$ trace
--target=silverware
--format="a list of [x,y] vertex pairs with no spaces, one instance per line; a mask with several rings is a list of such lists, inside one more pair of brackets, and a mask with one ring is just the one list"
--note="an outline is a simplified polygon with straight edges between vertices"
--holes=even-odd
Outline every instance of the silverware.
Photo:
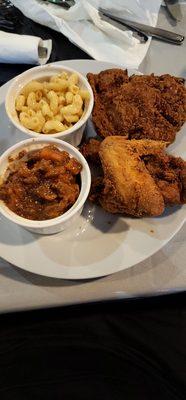
[[[123,31],[128,31],[129,29],[128,27],[110,18],[105,15],[100,11],[99,10],[99,14],[101,18],[101,19],[115,27]],[[148,40],[148,36],[143,33],[135,31],[133,31],[133,36],[138,39],[141,43],[144,43]]]
[[176,33],[159,28],[150,26],[133,21],[122,18],[117,15],[117,11],[115,10],[109,10],[109,11],[102,8],[99,8],[99,12],[100,12],[107,17],[119,23],[129,27],[131,29],[140,33],[155,37],[161,40],[164,40],[175,44],[179,44],[180,46],[184,40],[184,36]]
[[168,11],[172,18],[177,21],[181,21],[182,17],[181,8],[179,3],[178,5],[178,0],[165,0],[165,3]]
[[13,22],[8,20],[3,17],[0,17],[0,29],[10,32],[13,32],[15,28],[15,26]]
[[57,5],[66,9],[68,9],[72,7],[74,4],[75,6],[75,1],[73,0],[43,0],[53,4]]

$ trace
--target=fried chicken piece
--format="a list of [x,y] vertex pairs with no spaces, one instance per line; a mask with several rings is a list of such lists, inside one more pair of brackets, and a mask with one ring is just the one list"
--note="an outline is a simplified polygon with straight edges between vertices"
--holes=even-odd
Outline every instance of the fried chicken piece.
[[115,93],[111,92],[104,94],[104,100],[105,108],[109,119],[112,124],[114,131],[114,135],[119,135],[127,132],[127,136],[130,140],[134,138],[139,139],[146,138],[151,139],[162,140],[172,142],[175,136],[175,128],[156,110],[156,104],[160,102],[160,96],[157,90],[141,83],[134,87],[133,83],[128,83],[121,86],[119,94],[116,90]]
[[171,76],[167,74],[160,76],[156,76],[153,74],[149,76],[138,76],[134,75],[130,78],[130,82],[137,83],[143,83],[158,90],[161,95],[159,104],[157,103],[156,105],[159,111],[164,117],[166,119],[174,126],[175,126],[178,131],[184,123],[186,119],[186,91],[184,85],[184,79]]
[[[138,217],[145,216],[157,216],[163,213],[166,205],[172,205],[186,203],[186,163],[180,158],[171,156],[165,153],[166,144],[163,142],[148,140],[127,140],[120,136],[114,136],[104,139],[100,146],[99,153],[103,171],[103,177],[97,177],[93,182],[90,196],[90,200],[97,202],[107,211],[113,213],[122,213]],[[90,146],[87,149],[87,153]]]
[[90,83],[93,87],[93,91],[95,88],[95,94],[103,92],[114,89],[117,87],[119,88],[122,84],[128,82],[129,80],[128,74],[127,70],[126,70],[114,68],[110,69],[102,71],[98,74],[97,75],[90,73],[87,74],[87,77]]
[[119,90],[122,84],[129,81],[127,70],[117,69],[112,69],[103,71],[96,75],[88,72],[87,77],[89,82],[92,88],[94,95],[94,105],[92,117],[97,131],[98,135],[105,137],[114,134],[116,134],[113,127],[112,121],[110,121],[107,115],[107,111],[104,104],[104,99],[105,93],[109,93],[116,89]]
[[101,142],[98,140],[93,138],[88,141],[90,142],[84,143],[80,146],[80,150],[82,154],[86,159],[88,162],[92,162],[95,164],[100,164],[99,151]]
[[100,177],[93,177],[92,181],[91,182],[91,190],[89,195],[89,199],[91,202],[98,203],[99,205],[100,192],[101,194],[104,189],[104,181],[103,176],[98,176]]
[[154,180],[148,172],[139,156],[151,152],[157,151],[157,148],[161,148],[165,145],[158,143],[150,143],[143,141],[127,141],[120,137],[111,137],[105,139],[102,143],[99,153],[104,173],[104,189],[99,199],[101,205],[108,211],[114,213],[122,213],[137,216],[141,216],[145,215],[154,216],[162,214],[164,210],[164,202],[163,197],[158,188]]
[[184,80],[180,78],[176,78],[169,75],[163,75],[159,77],[153,75],[145,76],[140,76],[134,75],[129,78],[126,71],[112,69],[104,71],[97,75],[91,74],[86,75],[93,89],[95,101],[92,117],[98,135],[105,137],[113,135],[122,135],[129,139],[139,139],[144,138],[156,140],[162,140],[170,143],[174,141],[176,133],[186,120],[186,90],[184,86]]

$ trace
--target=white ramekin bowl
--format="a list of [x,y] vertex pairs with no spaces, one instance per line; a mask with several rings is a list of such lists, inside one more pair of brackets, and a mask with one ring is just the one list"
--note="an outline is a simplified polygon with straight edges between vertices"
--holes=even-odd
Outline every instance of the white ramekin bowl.
[[30,220],[22,217],[11,211],[1,199],[0,202],[0,212],[7,218],[11,221],[17,224],[30,231],[41,234],[53,234],[62,231],[71,225],[78,216],[80,215],[84,205],[89,193],[91,181],[91,176],[89,167],[85,159],[79,151],[71,145],[59,139],[38,137],[37,139],[33,138],[22,141],[14,145],[4,152],[0,158],[0,176],[2,179],[7,169],[9,162],[9,156],[15,157],[20,151],[24,149],[29,151],[30,150],[41,148],[46,145],[56,145],[60,150],[64,150],[66,151],[80,162],[83,168],[80,174],[81,176],[81,186],[80,193],[78,198],[74,204],[69,210],[59,217],[43,221]]
[[28,83],[33,80],[44,80],[50,77],[63,71],[67,72],[68,74],[77,73],[79,77],[79,86],[83,89],[88,90],[90,95],[90,99],[85,102],[85,110],[80,120],[76,123],[72,127],[65,131],[52,134],[47,134],[47,137],[51,137],[61,139],[75,146],[79,145],[82,138],[83,132],[86,126],[86,123],[91,114],[93,106],[94,100],[93,93],[91,87],[88,82],[86,78],[78,72],[72,69],[62,65],[45,64],[47,65],[32,68],[25,72],[17,76],[13,81],[9,88],[6,96],[5,105],[6,111],[9,118],[16,128],[31,137],[45,137],[46,139],[46,134],[37,133],[26,128],[20,123],[15,107],[15,100],[22,89]]

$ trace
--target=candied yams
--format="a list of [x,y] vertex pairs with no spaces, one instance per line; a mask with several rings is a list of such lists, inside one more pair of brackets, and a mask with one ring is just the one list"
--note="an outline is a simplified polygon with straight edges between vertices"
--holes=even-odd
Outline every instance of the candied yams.
[[18,158],[10,160],[9,167],[6,173],[7,177],[0,186],[0,199],[4,201],[8,208],[20,216],[32,220],[45,220],[57,217],[61,215],[69,209],[75,202],[79,196],[80,188],[80,184],[79,175],[82,168],[81,164],[74,158],[69,155],[66,151],[61,151],[55,146],[46,146],[40,149],[26,152],[26,151],[19,152]]

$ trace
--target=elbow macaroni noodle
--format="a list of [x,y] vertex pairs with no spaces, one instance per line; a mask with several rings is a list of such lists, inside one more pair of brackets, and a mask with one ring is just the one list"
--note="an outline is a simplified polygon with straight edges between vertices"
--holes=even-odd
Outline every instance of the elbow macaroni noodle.
[[80,88],[78,84],[79,80],[78,74],[74,73],[68,75],[64,70],[61,74],[52,76],[48,81],[38,82],[40,81],[31,81],[25,86],[15,100],[15,106],[19,120],[23,126],[38,133],[51,134],[65,131],[79,121],[83,113],[86,101],[88,101],[90,96],[88,91]]

